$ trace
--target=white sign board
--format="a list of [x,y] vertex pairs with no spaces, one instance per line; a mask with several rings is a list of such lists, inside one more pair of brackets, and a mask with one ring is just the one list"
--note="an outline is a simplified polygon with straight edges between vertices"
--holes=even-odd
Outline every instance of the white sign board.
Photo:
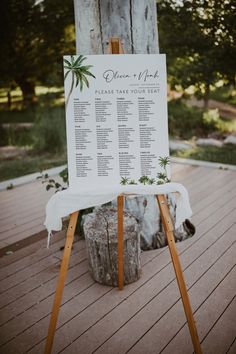
[[98,189],[105,186],[111,187],[119,185],[122,177],[131,180],[138,181],[141,176],[156,177],[161,170],[158,159],[169,155],[168,140],[167,111],[167,85],[165,55],[143,55],[108,55],[64,56],[66,116],[69,182],[70,188],[78,192],[83,192],[89,188]]

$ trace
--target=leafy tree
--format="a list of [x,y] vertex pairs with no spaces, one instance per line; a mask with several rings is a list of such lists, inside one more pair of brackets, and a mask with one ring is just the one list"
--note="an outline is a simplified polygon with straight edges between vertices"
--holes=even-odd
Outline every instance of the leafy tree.
[[198,95],[205,97],[205,103],[207,106],[210,85],[222,78],[229,83],[235,83],[235,68],[234,59],[236,55],[236,35],[235,16],[236,8],[234,0],[188,0],[184,1],[164,0],[158,2],[158,16],[159,22],[160,44],[161,51],[167,53],[168,69],[170,76],[170,83],[173,87],[178,84],[185,88],[191,85],[195,85]]
[[[62,71],[62,54],[67,48],[71,51],[75,50],[73,41],[67,39],[68,32],[73,23],[73,4],[72,0],[66,0],[62,3],[58,0],[45,0],[41,1],[29,0],[1,0],[0,5],[0,29],[1,35],[1,50],[0,57],[2,64],[0,74],[1,79],[0,84],[9,87],[12,83],[16,83],[21,88],[25,103],[34,101],[35,93],[35,86],[36,82],[50,84],[50,78],[54,73],[53,80],[54,84],[58,82],[58,78]],[[70,37],[74,37],[73,32]]]

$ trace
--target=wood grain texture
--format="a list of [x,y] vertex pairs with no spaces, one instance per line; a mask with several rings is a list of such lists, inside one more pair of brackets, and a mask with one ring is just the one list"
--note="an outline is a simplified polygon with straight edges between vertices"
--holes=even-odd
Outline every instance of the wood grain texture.
[[166,198],[164,195],[157,195],[157,200],[160,210],[163,224],[167,239],[168,245],[170,252],[176,276],[177,281],[182,299],[182,301],[184,308],[194,348],[196,354],[202,354],[202,352],[199,340],[197,331],[194,320],[189,298],[183,273],[179,258],[176,247],[175,242],[173,231],[174,229],[169,210]]
[[108,42],[109,38],[114,37],[118,37],[121,39],[122,45],[126,54],[132,53],[132,48],[131,43],[132,39],[131,32],[130,2],[131,1],[125,0],[100,0],[100,11],[101,23],[102,43],[104,52]]
[[106,53],[106,49],[110,37],[120,37],[125,53],[129,54],[133,53],[140,54],[151,54],[159,52],[157,27],[156,6],[156,2],[153,0],[140,1],[134,0],[97,0],[93,1],[89,0],[74,0],[76,35],[76,50],[77,54],[99,54]]
[[64,287],[66,276],[67,274],[70,257],[74,236],[77,221],[79,212],[75,212],[70,216],[70,220],[66,237],[66,241],[65,246],[64,253],[59,274],[55,296],[49,325],[48,334],[45,347],[44,354],[50,354],[52,350],[53,341],[57,323],[58,316],[62,298]]
[[124,217],[123,213],[124,205],[124,196],[118,196],[117,201],[117,226],[118,246],[118,286],[121,291],[123,289],[124,281],[124,255],[123,257],[124,249],[124,223],[123,221]]
[[[141,274],[140,249],[140,241],[139,226],[136,219],[131,215],[125,211],[123,213],[123,202],[119,200],[118,208],[110,207],[103,207],[97,208],[91,213],[85,216],[83,225],[90,271],[93,279],[102,284],[112,286],[131,283],[138,280]],[[121,284],[119,284],[118,277],[120,273],[120,278]]]
[[76,35],[76,54],[102,54],[103,52],[101,37],[102,37],[100,23],[100,0],[74,0],[75,25]]
[[132,34],[132,52],[136,54],[154,54],[159,53],[158,35],[157,28],[156,2],[152,0],[140,1],[135,0],[131,0],[131,8],[132,28],[131,26]]

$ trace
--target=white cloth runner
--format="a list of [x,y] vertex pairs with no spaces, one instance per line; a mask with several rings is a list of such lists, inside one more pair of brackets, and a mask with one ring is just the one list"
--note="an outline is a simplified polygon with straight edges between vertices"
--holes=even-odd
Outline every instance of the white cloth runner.
[[62,218],[76,211],[103,204],[115,199],[118,195],[125,194],[125,195],[130,194],[130,198],[135,197],[138,195],[149,195],[166,194],[175,192],[179,193],[176,202],[176,216],[175,227],[177,228],[188,218],[193,214],[190,206],[188,193],[184,186],[178,183],[167,183],[162,185],[122,185],[110,188],[103,188],[95,191],[91,189],[78,194],[68,188],[64,191],[55,193],[48,202],[46,208],[46,219],[44,224],[48,231],[48,247],[49,245],[51,232],[61,230],[62,226]]

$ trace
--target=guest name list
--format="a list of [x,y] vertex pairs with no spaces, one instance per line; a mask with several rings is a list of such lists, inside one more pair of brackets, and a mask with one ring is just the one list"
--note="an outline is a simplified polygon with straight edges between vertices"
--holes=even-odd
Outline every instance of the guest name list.
[[[87,67],[84,72],[85,77],[81,91],[79,83],[76,87],[74,73],[69,71],[65,80],[66,114],[69,178],[70,188],[80,191],[92,188],[94,189],[103,187],[119,185],[122,177],[137,180],[144,175],[155,178],[160,169],[158,162],[159,156],[168,156],[167,100],[165,55],[100,55],[92,56],[88,55],[80,65]],[[71,57],[66,55],[65,59],[71,62]],[[74,56],[74,62],[80,57]],[[93,75],[86,74],[86,70]],[[69,70],[65,69],[65,74]]]

